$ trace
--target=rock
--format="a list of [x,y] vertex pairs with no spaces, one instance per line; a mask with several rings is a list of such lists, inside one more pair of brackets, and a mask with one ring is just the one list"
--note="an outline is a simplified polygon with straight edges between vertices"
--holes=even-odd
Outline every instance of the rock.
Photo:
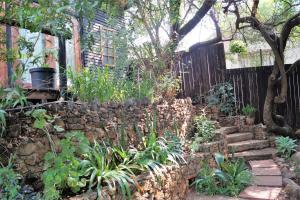
[[21,124],[16,124],[9,126],[8,136],[11,137],[15,138],[19,136],[21,133]]
[[286,184],[285,191],[287,195],[289,200],[298,200],[300,196],[300,186],[296,184],[293,180],[289,179],[284,179],[284,181],[282,181]]
[[300,133],[300,129],[297,129],[295,133],[295,135],[298,135],[299,137]]
[[296,162],[300,163],[300,152],[297,152],[293,154],[291,158],[291,159],[294,163],[298,163]]
[[288,169],[287,167],[283,167],[281,170],[283,178],[292,179],[296,176],[296,174]]
[[29,144],[25,144],[25,145],[20,147],[18,150],[17,154],[21,156],[28,156],[35,152],[37,149],[37,145],[34,143],[27,143]]

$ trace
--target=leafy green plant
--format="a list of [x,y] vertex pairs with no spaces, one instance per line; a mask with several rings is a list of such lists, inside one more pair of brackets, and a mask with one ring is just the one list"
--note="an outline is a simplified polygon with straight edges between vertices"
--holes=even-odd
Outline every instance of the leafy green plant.
[[252,117],[253,117],[256,111],[256,108],[248,104],[247,106],[246,104],[246,106],[242,108],[242,113],[247,116]]
[[297,143],[297,141],[292,139],[289,137],[279,136],[281,137],[277,137],[275,141],[276,145],[276,149],[278,153],[282,156],[286,158],[290,158],[291,154],[296,151]]
[[103,185],[107,185],[110,191],[115,191],[119,188],[124,198],[127,196],[130,200],[131,196],[131,192],[130,185],[138,186],[135,177],[134,171],[140,169],[138,165],[132,163],[131,156],[125,151],[116,147],[111,147],[104,145],[100,145],[95,141],[93,148],[91,148],[84,161],[88,169],[85,171],[85,175],[89,177],[89,190],[96,186],[97,191],[98,195],[98,199],[100,199],[102,195],[102,191]]
[[245,53],[247,52],[247,48],[245,43],[243,41],[237,40],[235,40],[231,42],[230,45],[229,49],[231,53],[239,53],[237,54]]
[[44,193],[44,199],[49,200],[59,199],[63,190],[70,189],[74,194],[87,187],[90,190],[96,188],[98,195],[98,199],[101,199],[102,191],[103,187],[107,185],[110,190],[114,191],[118,188],[120,189],[124,197],[128,196],[130,199],[131,193],[130,185],[137,185],[134,172],[140,171],[140,167],[132,162],[132,155],[128,153],[128,152],[113,146],[101,145],[95,141],[93,146],[91,146],[86,137],[80,132],[71,132],[66,135],[66,139],[60,141],[60,145],[62,149],[60,153],[56,155],[52,152],[47,153],[45,157],[45,168],[47,169],[43,174],[42,178],[45,186]]
[[225,160],[224,156],[218,153],[215,156],[215,160],[217,164],[218,168],[216,169],[212,169],[205,163],[203,170],[201,170],[194,183],[192,184],[196,186],[197,192],[202,192],[210,195],[214,195],[219,194],[231,196],[237,196],[246,186],[250,184],[252,177],[251,173],[247,168],[245,163],[243,159],[232,160],[234,161]]
[[11,157],[7,166],[1,166],[0,171],[0,193],[1,199],[6,200],[14,200],[18,198],[21,198],[21,194],[19,192],[20,189],[19,180],[21,177],[20,175],[14,172],[12,162],[13,157]]
[[208,104],[208,106],[211,106],[216,105],[220,107],[220,111],[227,115],[231,115],[234,114],[234,109],[236,98],[235,100],[234,93],[234,89],[231,83],[227,82],[225,83],[221,83],[214,86],[213,87],[209,92],[209,94],[207,98]]
[[[55,144],[51,137],[50,133],[49,132],[49,127],[48,125],[52,124],[55,120],[56,119],[52,116],[48,115],[46,110],[44,109],[35,109],[31,111],[27,111],[25,114],[28,116],[30,116],[35,119],[33,126],[34,128],[39,129],[43,131],[47,137],[49,141],[52,152],[56,152]],[[53,127],[57,132],[61,132],[65,130],[56,125],[53,126]]]
[[0,107],[0,136],[2,137],[6,130],[6,113],[4,109],[3,111]]
[[208,120],[206,117],[202,116],[197,116],[196,118],[195,116],[194,122],[196,130],[195,137],[200,139],[200,142],[211,142],[212,140],[215,136],[215,127],[212,121]]
[[131,98],[135,98],[142,99],[146,97],[152,99],[153,92],[152,81],[149,79],[144,78],[137,82],[130,80],[125,77],[121,76],[116,72],[107,67],[103,68],[105,69],[99,68],[92,70],[88,68],[78,73],[72,71],[68,71],[68,76],[72,83],[70,90],[71,93],[82,101],[92,102],[93,101],[97,101],[101,103],[106,102],[112,101],[117,102],[121,102],[127,99]]
[[17,85],[16,87],[12,88],[6,88],[1,90],[0,95],[2,97],[0,100],[0,107],[7,108],[16,108],[14,107],[18,106],[25,107],[23,106],[27,105],[27,99],[23,89],[19,86]]
[[[165,169],[164,165],[171,163],[177,165],[180,163],[185,163],[185,160],[183,156],[183,148],[181,143],[178,138],[177,138],[173,135],[173,139],[167,139],[163,137],[157,137],[157,133],[155,131],[151,131],[149,135],[143,138],[142,150],[137,151],[133,159],[139,165],[145,169],[153,173],[157,176],[161,176]],[[166,133],[169,134],[171,133]]]
[[179,90],[180,89],[181,79],[180,77],[176,77],[174,74],[170,73],[165,73],[159,77],[157,82],[156,85],[156,97],[166,98],[171,97],[175,97]]
[[53,152],[48,152],[45,156],[45,171],[42,176],[42,178],[44,185],[44,200],[55,200],[60,198],[62,191],[70,188],[72,192],[76,193],[87,184],[87,179],[84,178],[86,167],[86,162],[83,162],[80,158],[81,156],[89,151],[89,143],[88,141],[81,132],[71,132],[66,134],[66,139],[60,140],[61,151],[58,155]]

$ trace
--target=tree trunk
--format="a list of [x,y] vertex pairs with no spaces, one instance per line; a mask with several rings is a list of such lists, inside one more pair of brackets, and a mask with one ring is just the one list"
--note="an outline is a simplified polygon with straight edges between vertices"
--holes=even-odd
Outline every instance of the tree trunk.
[[[283,85],[283,84],[287,84],[287,80],[286,73],[282,74],[282,68],[284,71],[284,64],[282,64],[283,59],[279,62],[278,63],[276,58],[275,61],[276,60],[271,74],[268,79],[268,85],[266,97],[265,99],[263,115],[264,122],[270,132],[280,135],[288,136],[293,137],[298,137],[293,134],[293,130],[292,129],[286,122],[282,116],[276,114],[277,110],[277,105],[280,103],[284,103],[286,98],[286,96],[281,96],[282,92],[282,90],[278,97],[275,97],[275,89],[277,89],[277,83],[281,85],[280,89],[287,88],[287,85]],[[278,81],[278,76],[280,75],[281,77],[281,81]],[[279,57],[283,58],[283,52]],[[276,101],[276,98],[280,98],[281,100]],[[283,82],[282,79],[286,79]]]

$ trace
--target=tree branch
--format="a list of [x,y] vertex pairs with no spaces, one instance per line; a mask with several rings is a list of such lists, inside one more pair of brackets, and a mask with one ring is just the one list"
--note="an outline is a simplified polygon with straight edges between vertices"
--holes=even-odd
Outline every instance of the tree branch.
[[191,31],[203,18],[216,2],[216,0],[205,0],[203,4],[200,9],[199,9],[191,20],[178,30],[179,37],[179,41],[181,39]]

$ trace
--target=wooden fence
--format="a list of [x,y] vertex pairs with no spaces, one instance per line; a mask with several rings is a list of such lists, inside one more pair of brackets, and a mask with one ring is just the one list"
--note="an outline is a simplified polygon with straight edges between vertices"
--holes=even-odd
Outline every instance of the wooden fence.
[[177,64],[175,68],[176,73],[181,76],[182,80],[182,96],[188,97],[195,97],[193,96],[201,97],[205,96],[212,86],[225,81],[225,75],[226,65],[225,60],[224,45],[221,43],[210,46],[198,48],[190,52],[183,53],[181,59]]
[[[211,46],[198,48],[198,49],[183,54],[175,69],[176,73],[182,76],[182,90],[181,95],[185,97],[199,97],[203,100],[212,86],[224,82],[231,82],[234,87],[234,92],[236,100],[236,109],[241,110],[245,105],[249,104],[257,108],[258,112],[256,118],[257,122],[263,122],[263,109],[267,88],[267,80],[273,67],[269,66],[252,68],[230,69],[226,69],[224,48],[223,44],[217,44]],[[300,69],[295,68],[288,73],[288,91],[287,102],[278,106],[278,113],[284,115],[289,124],[295,128],[300,128]]]
[[[226,69],[226,80],[232,83],[234,87],[234,91],[236,99],[236,107],[240,109],[248,104],[252,105],[257,108],[258,111],[256,115],[257,122],[262,122],[263,118],[263,109],[267,88],[268,77],[271,73],[272,67],[270,66],[265,66],[263,67],[252,68],[230,69]],[[300,69],[296,68],[288,73],[288,90],[287,99],[286,103],[282,104],[278,106],[278,113],[284,116],[287,121],[292,127],[299,128],[300,126],[300,74]],[[286,68],[290,68],[290,65],[287,65]],[[280,91],[276,91],[277,94]]]

